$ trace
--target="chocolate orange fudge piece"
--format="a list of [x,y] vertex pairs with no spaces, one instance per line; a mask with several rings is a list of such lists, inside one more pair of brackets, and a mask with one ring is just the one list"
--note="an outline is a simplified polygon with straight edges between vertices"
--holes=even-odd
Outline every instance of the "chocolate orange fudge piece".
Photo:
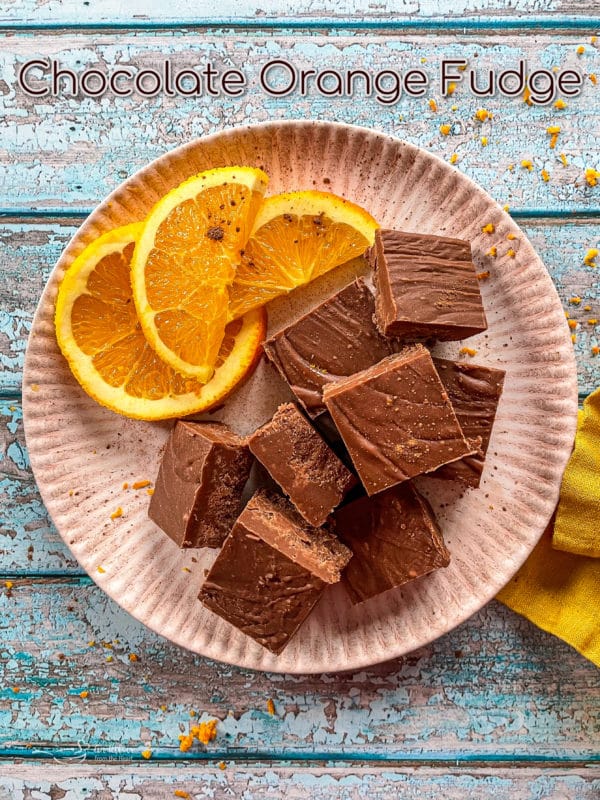
[[479,486],[499,400],[502,392],[505,372],[499,369],[445,359],[434,358],[433,362],[440,378],[447,392],[460,425],[465,436],[474,446],[478,446],[478,452],[446,465],[434,472],[431,477],[459,481],[463,484],[475,488]]
[[255,493],[234,525],[208,575],[199,595],[201,603],[273,653],[280,653],[313,609],[327,585],[338,582],[352,554],[331,532],[308,525],[285,498],[262,490]]
[[240,512],[242,494],[253,460],[245,441],[223,424],[218,423],[178,421],[168,440],[149,507],[149,517],[181,547],[220,547]]
[[280,406],[270,421],[256,431],[248,440],[250,450],[267,470],[306,521],[317,527],[324,524],[329,515],[341,502],[345,495],[356,483],[356,479],[319,434],[291,402]]
[[392,352],[391,345],[378,331],[374,321],[375,301],[372,293],[362,279],[358,279],[336,293],[320,305],[266,341],[263,346],[264,352],[290,386],[296,397],[312,419],[323,412],[322,393],[324,385],[341,377],[345,377],[373,365]]
[[361,603],[375,596],[449,564],[450,556],[430,505],[409,483],[404,483],[372,497],[363,497],[339,509],[334,515],[335,533],[353,550],[353,555],[343,575],[343,581],[353,603]]
[[461,240],[416,233],[407,233],[391,230],[377,230],[375,236],[375,242],[368,256],[374,271],[374,282],[376,289],[376,320],[378,328],[384,335],[415,340],[431,338],[442,340],[459,340],[486,330],[487,326],[479,285],[469,243]]
[[466,440],[427,348],[419,344],[410,346],[364,371],[326,386],[324,393],[324,402],[340,433],[367,493],[372,495],[418,475],[431,472],[444,464],[473,453],[475,448]]

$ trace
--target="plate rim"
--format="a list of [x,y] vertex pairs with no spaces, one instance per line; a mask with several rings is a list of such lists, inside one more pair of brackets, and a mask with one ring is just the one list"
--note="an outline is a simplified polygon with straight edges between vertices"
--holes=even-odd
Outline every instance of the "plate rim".
[[[519,231],[518,223],[480,185],[435,153],[420,147],[397,136],[377,129],[327,120],[293,118],[260,122],[255,124],[235,125],[192,139],[166,151],[125,178],[102,200],[82,222],[64,247],[49,275],[35,310],[25,352],[22,384],[24,389],[28,383],[30,343],[54,276],[65,261],[73,257],[87,245],[87,239],[81,234],[92,234],[95,221],[115,203],[126,189],[167,159],[179,156],[199,145],[206,144],[246,131],[310,128],[333,129],[377,138],[425,155],[443,168],[459,174],[461,183],[496,208]],[[135,604],[123,602],[118,592],[110,591],[110,581],[89,571],[72,549],[66,536],[56,522],[47,502],[44,490],[37,482],[35,447],[30,446],[31,436],[28,432],[29,409],[33,399],[28,392],[23,391],[22,400],[24,434],[32,471],[46,510],[63,541],[81,567],[97,586],[122,608],[154,633],[175,644],[201,656],[245,669],[270,673],[301,675],[344,672],[368,667],[401,657],[424,647],[462,624],[492,600],[500,589],[509,582],[527,559],[544,533],[554,511],[550,511],[541,534],[534,539],[528,536],[527,545],[518,558],[512,560],[510,576],[505,573],[501,584],[491,583],[492,589],[481,596],[472,593],[464,611],[440,632],[435,632],[421,637],[419,646],[406,648],[401,639],[395,638],[385,654],[381,653],[374,658],[366,653],[362,658],[356,652],[343,664],[332,666],[317,665],[297,671],[288,665],[279,667],[276,663],[265,666],[249,664],[242,659],[217,656],[184,643],[135,613]],[[574,441],[578,406],[577,367],[575,355],[571,349],[569,361],[561,360],[561,365],[569,370],[569,381],[573,401],[570,415],[564,414],[563,419],[566,426],[570,421]],[[545,279],[557,302],[562,306],[556,287],[543,261],[525,234],[523,234]],[[557,502],[560,489],[558,480],[552,495]],[[566,466],[569,456],[566,449],[561,474]]]

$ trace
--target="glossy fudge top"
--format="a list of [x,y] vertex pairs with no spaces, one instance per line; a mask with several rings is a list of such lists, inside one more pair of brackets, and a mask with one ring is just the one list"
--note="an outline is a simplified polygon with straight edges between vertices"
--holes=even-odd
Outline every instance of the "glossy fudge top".
[[391,230],[377,230],[374,243],[369,253],[369,259],[374,271],[374,281],[376,288],[376,319],[379,330],[386,336],[395,336],[408,339],[436,338],[442,340],[456,340],[465,338],[485,330],[487,325],[470,244],[465,241],[416,233],[407,233]]
[[166,446],[149,507],[149,517],[157,524],[181,547],[219,547],[229,532],[240,510],[242,492],[248,477],[253,460],[245,441],[221,423],[177,421]]
[[443,359],[433,358],[434,364],[451,402],[460,425],[466,438],[475,445],[479,443],[479,452],[447,465],[434,473],[431,477],[458,480],[466,485],[475,487],[479,485],[499,401],[502,392],[505,372],[495,368]]
[[474,448],[466,441],[444,388],[435,369],[429,352],[421,345],[413,345],[360,373],[327,386],[324,393],[324,401],[342,437],[367,493],[371,495],[418,475],[430,472],[447,463],[474,452]]
[[313,608],[328,583],[337,582],[351,555],[350,551],[331,534],[321,529],[309,528],[284,498],[260,490],[251,499],[233,527],[209,573],[199,595],[203,604],[275,654],[281,652]]
[[356,484],[356,478],[344,465],[320,435],[293,404],[280,405],[271,421],[260,428],[248,439],[250,449],[289,498],[306,521],[315,526],[322,525],[335,507],[339,505],[347,491]]
[[314,417],[323,411],[322,392],[324,386],[340,377],[345,377],[373,365],[392,352],[390,344],[378,331],[374,321],[375,303],[373,295],[363,280],[359,279],[342,289],[316,308],[272,337],[264,343],[264,350],[310,416]]
[[450,558],[434,515],[427,501],[407,482],[372,497],[363,497],[339,509],[334,516],[336,534],[350,547],[354,554],[344,574],[343,580],[353,602],[358,603],[440,568],[448,565]]

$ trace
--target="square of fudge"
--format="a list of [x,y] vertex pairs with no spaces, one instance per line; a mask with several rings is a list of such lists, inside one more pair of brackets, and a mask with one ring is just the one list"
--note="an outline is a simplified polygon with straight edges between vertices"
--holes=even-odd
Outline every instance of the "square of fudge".
[[471,247],[468,242],[456,239],[390,230],[377,230],[375,242],[369,253],[369,260],[373,268],[376,293],[376,320],[378,328],[384,335],[416,340],[431,338],[442,340],[460,340],[486,330],[487,326],[475,265],[472,260]]
[[270,421],[256,431],[248,440],[251,452],[266,469],[306,521],[317,527],[323,524],[333,509],[339,505],[348,491],[356,484],[356,478],[295,406],[290,403],[280,406]]
[[463,485],[475,488],[479,486],[498,405],[502,391],[505,374],[503,370],[479,365],[437,358],[432,361],[447,392],[460,425],[467,440],[478,448],[478,452],[446,465],[432,473],[430,477],[460,481]]
[[324,386],[340,377],[345,377],[372,365],[393,352],[390,343],[378,331],[374,321],[375,301],[372,293],[362,279],[358,279],[342,289],[314,309],[267,340],[263,346],[264,352],[290,386],[295,396],[312,419],[323,412],[322,392]]
[[353,603],[361,603],[381,593],[399,586],[449,564],[450,556],[443,540],[441,532],[429,503],[407,482],[372,497],[363,497],[338,510],[334,515],[335,533],[352,549],[353,555],[343,575],[343,581]]
[[324,392],[324,402],[340,433],[367,494],[372,495],[418,475],[431,472],[444,464],[475,452],[475,448],[467,442],[427,349],[421,345],[413,345],[357,374],[328,385]]
[[308,525],[285,498],[259,489],[250,500],[229,534],[202,587],[199,598],[204,605],[276,655],[281,652],[312,610],[327,585],[340,581],[342,571],[351,557],[351,552],[332,533]]
[[220,547],[240,512],[242,495],[253,461],[245,440],[238,436],[225,425],[220,423],[178,421],[172,431],[166,446],[149,506],[149,517],[181,547]]

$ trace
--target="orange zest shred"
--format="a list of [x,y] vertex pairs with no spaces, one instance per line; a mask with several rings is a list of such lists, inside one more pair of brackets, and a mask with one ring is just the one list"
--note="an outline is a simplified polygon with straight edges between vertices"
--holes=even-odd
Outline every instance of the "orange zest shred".
[[142,750],[141,755],[144,759],[149,760],[152,756],[152,750],[148,749],[147,749],[143,751]]
[[528,171],[532,171],[533,167],[533,162],[529,159],[524,159],[522,160],[521,161],[521,167],[528,170]]
[[496,257],[497,255],[497,250],[496,246],[492,246],[486,255],[490,256],[491,257]]
[[150,496],[152,496],[154,493],[154,488],[149,488],[146,490],[146,494]]
[[97,568],[97,571],[102,574],[104,574],[106,572],[104,568],[103,567],[99,565]]
[[453,95],[456,90],[457,86],[457,84],[453,82],[449,84],[447,91],[447,96],[449,96]]
[[597,85],[597,77],[595,73],[590,73],[588,76],[589,79],[593,85]]
[[179,735],[180,749],[181,752],[188,752],[191,748],[195,739],[202,744],[207,745],[217,737],[217,729],[218,719],[212,719],[192,726],[188,734],[183,734]]
[[598,319],[596,318],[591,318],[593,319],[588,319],[587,321],[589,325],[597,325],[598,323]]
[[438,108],[437,109],[437,104],[435,100],[436,99],[431,99],[428,101],[429,105],[429,106],[432,112],[437,112]]
[[579,55],[583,55],[585,51],[585,47],[582,45],[581,45],[577,47],[576,52]]
[[600,354],[600,347],[596,345],[594,346],[592,346],[591,351],[594,356],[596,356]]
[[590,248],[584,257],[583,261],[586,266],[595,267],[596,265],[595,260],[598,255],[600,251],[596,248]]
[[563,110],[567,107],[567,103],[561,98],[560,98],[556,100],[554,104],[553,104],[555,108],[559,110]]
[[527,105],[531,106],[532,102],[530,98],[531,96],[531,92],[528,86],[526,86],[524,90],[523,96],[523,100]]
[[452,127],[451,124],[445,123],[440,125],[439,129],[441,134],[445,136],[449,135],[451,131]]
[[275,707],[274,702],[271,697],[269,698],[266,703],[267,710],[270,715],[274,715],[275,713]]
[[480,121],[484,122],[488,119],[492,119],[492,114],[487,110],[483,108],[479,108],[475,113],[475,118]]
[[476,276],[478,280],[485,280],[489,278],[490,276],[490,272],[488,269],[487,271],[479,272]]
[[139,480],[141,481],[137,481],[132,484],[132,489],[137,490],[150,486],[151,482],[150,480]]
[[488,137],[482,136],[481,139],[481,145],[483,146],[487,146],[488,144]]
[[184,790],[178,789],[177,788],[174,792],[174,796],[180,798],[190,798],[190,797],[189,793]]
[[578,322],[575,320],[568,319],[568,325],[570,329],[575,330],[578,326]]
[[547,170],[543,169],[542,169],[540,174],[544,182],[548,182],[550,179],[550,175]]
[[568,166],[568,162],[565,154],[560,152],[559,157],[564,167]]
[[510,233],[507,235],[507,239],[510,240],[514,240],[517,238],[516,234],[512,233]]
[[449,160],[452,165],[456,164],[458,160],[458,155],[457,153],[453,153],[450,157]]
[[571,336],[571,340],[573,344],[575,344],[577,340],[577,338],[576,334],[572,334]]
[[225,770],[227,766],[225,762],[221,761],[217,765],[220,770]]
[[16,694],[20,693],[20,687],[16,686],[14,686],[12,687],[12,691],[15,695]]
[[79,692],[79,696],[84,699],[86,699],[89,695],[89,691],[85,690]]
[[585,173],[585,179],[587,184],[591,187],[597,186],[598,178],[600,178],[600,172],[592,168],[586,168]]
[[118,518],[122,516],[123,515],[123,511],[122,507],[119,506],[115,511],[111,513],[110,518],[113,520]]
[[574,305],[579,305],[581,302],[581,298],[577,296],[576,296],[569,298],[569,303],[573,304]]
[[122,489],[125,490],[127,490],[129,488],[129,484],[128,482],[124,482],[122,485]]
[[131,662],[136,662],[139,660],[137,654],[133,653],[130,653],[128,657]]
[[495,227],[493,223],[489,223],[481,227],[482,232],[487,234],[491,234],[495,231]]
[[513,250],[512,248],[507,250],[507,256],[511,258],[515,258],[516,257],[516,253],[514,249]]
[[477,354],[477,350],[469,347],[464,346],[459,350],[459,354],[463,355],[467,355],[471,357],[475,356]]

